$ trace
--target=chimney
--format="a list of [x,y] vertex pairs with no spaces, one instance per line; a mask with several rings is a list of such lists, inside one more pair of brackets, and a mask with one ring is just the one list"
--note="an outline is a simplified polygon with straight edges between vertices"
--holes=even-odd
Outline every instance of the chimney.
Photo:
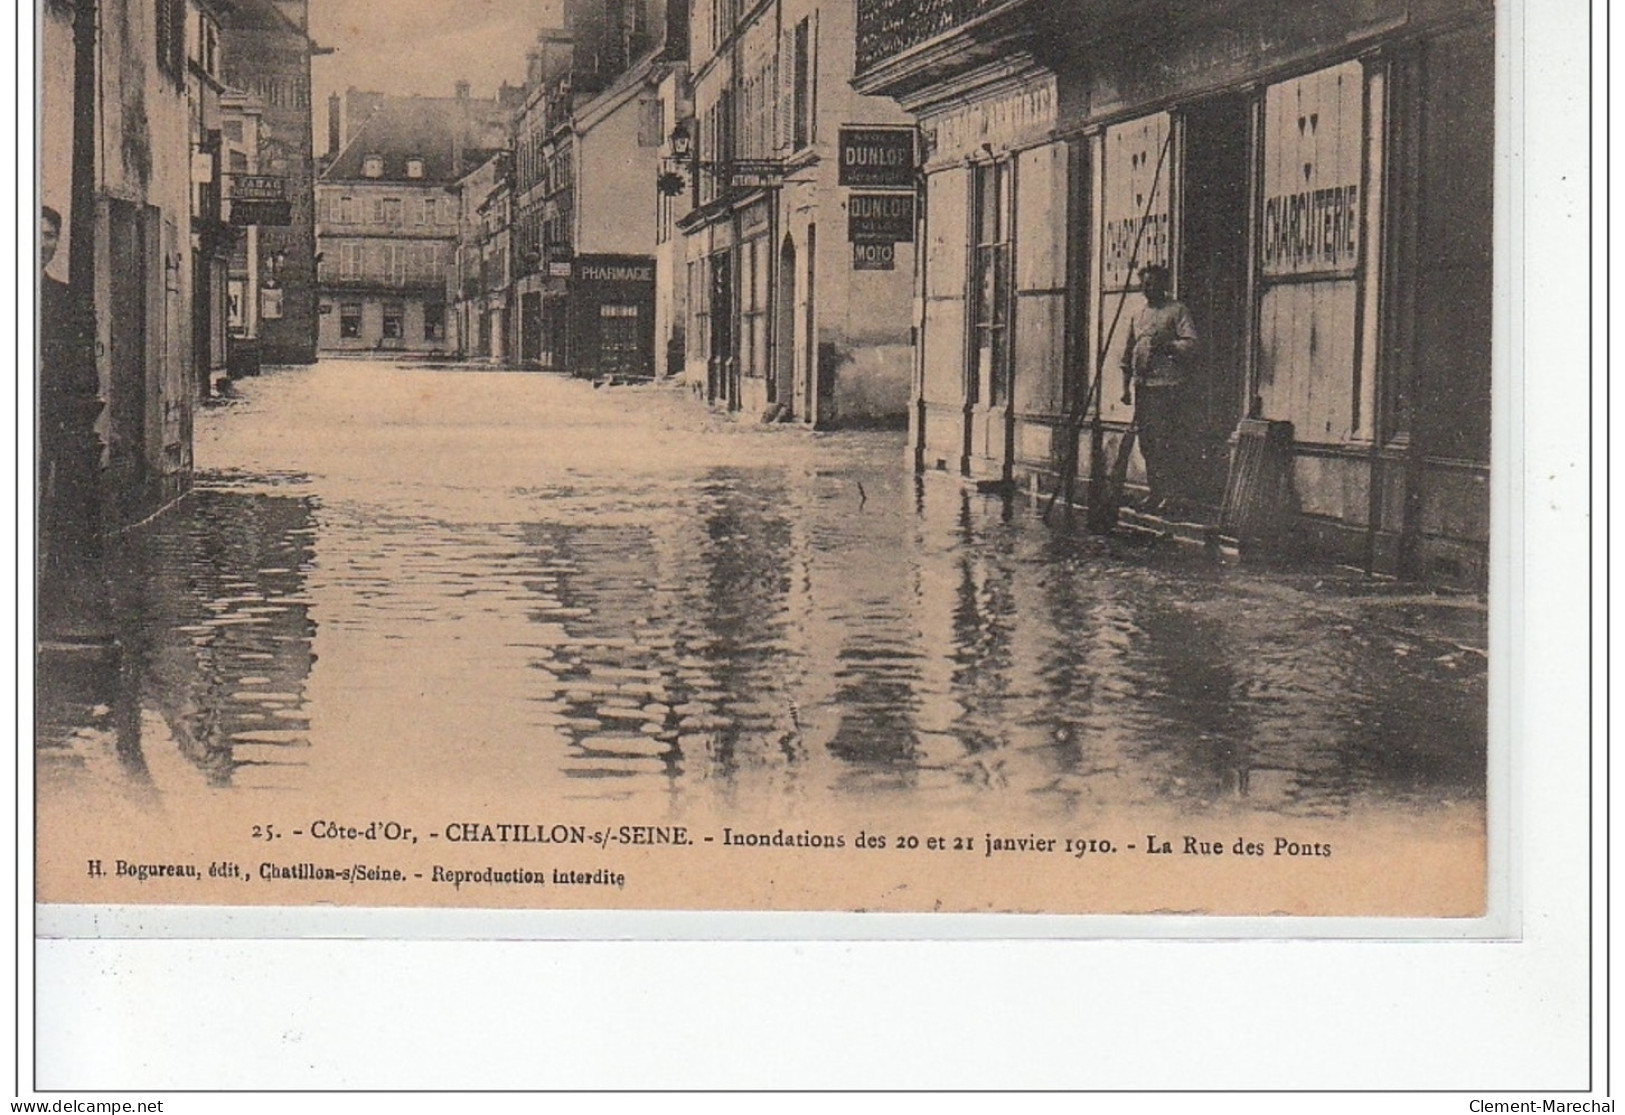
[[337,156],[341,147],[341,97],[335,92],[330,94],[328,101],[328,155],[330,159]]

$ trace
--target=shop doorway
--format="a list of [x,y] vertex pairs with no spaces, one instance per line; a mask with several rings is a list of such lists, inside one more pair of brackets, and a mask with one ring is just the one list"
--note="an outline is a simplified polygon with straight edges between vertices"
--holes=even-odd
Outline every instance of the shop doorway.
[[795,291],[797,280],[797,252],[792,238],[786,235],[781,250],[778,272],[778,287],[774,312],[773,346],[774,356],[774,374],[768,383],[768,400],[770,404],[783,404],[784,411],[779,418],[788,420],[795,391],[796,323]]
[[542,301],[540,293],[526,293],[521,296],[520,305],[520,361],[523,366],[539,366],[541,358],[542,312]]
[[732,377],[735,366],[733,355],[733,311],[731,261],[728,253],[720,253],[712,257],[710,300],[710,318],[712,325],[711,350],[708,356],[708,399],[713,402],[723,398],[731,410],[736,406],[737,395],[732,389]]
[[604,303],[599,306],[599,372],[624,378],[647,378],[652,376],[652,362],[643,342],[644,332],[641,306],[629,303]]
[[1246,412],[1248,340],[1248,296],[1252,102],[1246,94],[1217,96],[1191,105],[1183,111],[1180,205],[1180,245],[1176,295],[1192,313],[1201,342],[1194,434],[1198,442],[1190,471],[1191,498],[1216,507],[1222,500],[1230,435]]
[[109,346],[107,356],[111,374],[108,417],[112,437],[111,466],[126,495],[138,492],[146,477],[149,396],[153,393],[149,377],[149,321],[151,286],[149,272],[153,258],[155,213],[130,202],[113,200],[108,203]]

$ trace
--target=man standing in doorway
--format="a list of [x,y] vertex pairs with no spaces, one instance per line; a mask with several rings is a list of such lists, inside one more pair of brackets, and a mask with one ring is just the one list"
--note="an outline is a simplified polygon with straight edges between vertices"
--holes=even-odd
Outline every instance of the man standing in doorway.
[[63,219],[55,209],[43,207],[40,216],[41,270],[39,292],[39,431],[40,615],[49,637],[99,639],[107,635],[100,582],[99,440],[94,427],[101,409],[94,357],[93,325],[67,285],[45,272],[58,252]]
[[1190,388],[1191,367],[1198,340],[1192,318],[1185,306],[1169,297],[1170,279],[1167,267],[1155,264],[1142,267],[1138,273],[1145,303],[1131,319],[1121,361],[1124,405],[1133,405],[1142,453],[1146,463],[1152,510],[1165,509],[1171,500],[1181,498],[1188,487],[1187,462],[1193,459],[1195,392]]

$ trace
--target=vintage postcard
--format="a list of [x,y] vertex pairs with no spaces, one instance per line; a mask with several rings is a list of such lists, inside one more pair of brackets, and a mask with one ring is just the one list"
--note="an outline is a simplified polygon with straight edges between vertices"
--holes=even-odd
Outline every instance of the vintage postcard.
[[1489,582],[1510,525],[1491,406],[1510,365],[1497,340],[1499,241],[1497,9],[1485,0],[1084,4],[1063,0],[44,0],[39,10],[39,300],[34,772],[37,901],[49,905],[1210,915],[1482,919],[1504,888],[1506,739],[1495,729]]

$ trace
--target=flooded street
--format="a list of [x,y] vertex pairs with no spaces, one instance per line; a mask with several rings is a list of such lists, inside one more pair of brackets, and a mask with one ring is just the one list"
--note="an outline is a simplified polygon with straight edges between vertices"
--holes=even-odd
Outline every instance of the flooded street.
[[195,494],[125,547],[116,578],[127,655],[113,692],[93,678],[42,675],[38,776],[41,814],[158,815],[181,827],[195,808],[278,818],[295,802],[370,803],[378,810],[524,802],[530,812],[602,807],[660,821],[705,816],[790,826],[836,816],[1067,826],[1111,815],[1481,827],[1485,786],[1486,689],[1483,609],[1474,601],[1363,585],[1355,575],[1214,565],[1184,552],[1092,538],[1058,512],[1048,527],[1026,497],[1006,502],[906,469],[900,433],[823,433],[725,420],[674,387],[603,388],[561,377],[332,361],[246,381],[239,397],[200,418]]

